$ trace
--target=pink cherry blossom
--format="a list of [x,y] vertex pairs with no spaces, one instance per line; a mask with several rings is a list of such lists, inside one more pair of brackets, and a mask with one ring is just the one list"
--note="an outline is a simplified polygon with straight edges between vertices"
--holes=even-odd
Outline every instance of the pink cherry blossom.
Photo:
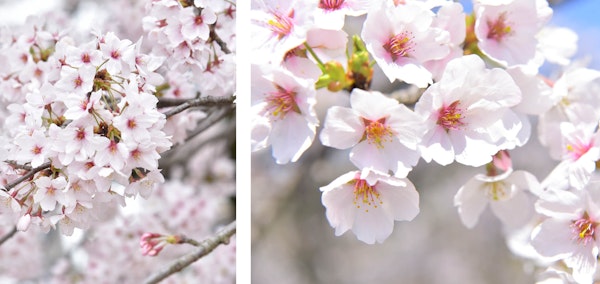
[[362,31],[361,36],[365,43],[368,50],[391,82],[397,79],[423,88],[432,83],[432,74],[422,64],[427,61],[441,59],[450,53],[449,45],[450,37],[447,31],[432,27],[434,14],[419,5],[410,3],[395,7],[385,0],[382,7],[368,13]]
[[542,256],[555,258],[563,260],[568,267],[573,269],[573,278],[580,283],[591,283],[592,277],[596,271],[598,250],[600,243],[596,232],[600,218],[600,208],[598,204],[598,189],[594,187],[587,190],[574,192],[558,190],[548,192],[541,196],[536,206],[536,211],[549,217],[533,231],[531,241],[533,246]]
[[540,192],[539,183],[535,177],[531,173],[523,171],[514,171],[510,170],[502,174],[491,176],[479,174],[472,178],[463,186],[459,190],[454,198],[454,205],[458,207],[458,210],[461,220],[466,227],[471,228],[477,224],[480,215],[489,202],[492,211],[502,222],[506,226],[512,228],[520,227],[530,220],[533,215],[533,200],[526,190],[538,193]]
[[351,229],[358,239],[368,244],[381,243],[391,235],[395,221],[411,221],[419,212],[419,195],[410,181],[406,178],[401,179],[388,176],[382,173],[366,170],[349,172],[339,177],[328,185],[320,188],[323,192],[322,202],[326,209],[327,218],[331,226],[335,228],[335,234],[339,236]]
[[416,146],[420,141],[424,130],[422,126],[422,119],[403,105],[399,104],[396,100],[389,98],[378,92],[368,92],[358,89],[354,89],[350,98],[351,108],[331,107],[328,112],[323,129],[320,136],[321,141],[324,145],[340,149],[353,148],[350,154],[350,160],[359,168],[371,168],[378,171],[385,172],[392,171],[396,177],[405,177],[419,159],[419,154]]
[[[494,2],[488,1],[487,3],[475,2],[474,10],[476,15],[475,26],[475,34],[478,40],[478,46],[484,54],[504,65],[526,64],[529,60],[533,59],[536,53],[537,41],[535,36],[540,29],[551,16],[552,12],[546,1],[512,0],[505,3]],[[539,6],[538,3],[545,3]]]
[[527,137],[520,137],[524,124],[518,116],[509,108],[519,103],[521,99],[521,92],[512,79],[503,69],[486,69],[483,62],[479,57],[471,55],[450,61],[441,80],[427,89],[415,106],[415,112],[425,118],[427,130],[420,148],[423,158],[428,162],[433,160],[442,165],[447,165],[455,160],[460,163],[473,166],[480,166],[491,161],[494,154],[503,148],[507,141],[526,141]]
[[[268,69],[254,68],[252,74],[253,78],[252,93],[252,110],[255,114],[268,118],[270,125],[267,145],[272,145],[273,155],[280,164],[296,161],[312,143],[318,122],[314,109],[315,102],[315,91],[311,84],[315,82],[293,76],[290,72],[282,69]],[[263,127],[255,124],[252,128]],[[260,120],[252,120],[257,122]]]

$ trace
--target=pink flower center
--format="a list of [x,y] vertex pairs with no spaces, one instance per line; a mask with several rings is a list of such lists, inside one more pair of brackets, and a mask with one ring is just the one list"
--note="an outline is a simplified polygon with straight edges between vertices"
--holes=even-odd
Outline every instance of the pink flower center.
[[357,176],[351,183],[354,183],[354,203],[359,210],[361,207],[361,201],[363,206],[367,206],[364,212],[368,212],[368,207],[372,206],[374,208],[378,208],[378,204],[383,204],[383,202],[380,198],[380,195],[375,188],[375,185],[372,186],[368,184],[366,180],[360,179],[359,173]]
[[320,0],[318,6],[318,7],[322,9],[331,11],[340,9],[344,3],[346,1],[342,0]]
[[74,83],[76,88],[81,87],[83,83],[83,81],[82,79],[79,75],[76,79],[75,77]]
[[31,150],[31,151],[34,155],[38,155],[42,153],[43,147],[39,146],[40,145],[35,145]]
[[195,25],[199,26],[203,24],[203,17],[200,15],[199,15],[195,17],[194,22]]
[[413,51],[415,46],[414,42],[412,42],[413,37],[411,32],[405,31],[401,33],[393,36],[389,38],[387,42],[382,47],[391,55],[393,62],[399,58],[403,57],[407,57],[411,54],[408,54]]
[[457,100],[447,106],[442,107],[439,111],[439,115],[437,120],[437,124],[443,127],[447,132],[451,129],[455,130],[465,125],[466,124],[462,121],[463,117],[463,110],[459,108],[460,101]]
[[591,149],[593,145],[593,140],[586,143],[585,143],[578,141],[575,143],[571,144],[567,144],[566,148],[568,157],[575,161],[577,160]]
[[389,126],[385,125],[386,118],[381,118],[377,120],[373,121],[363,118],[363,122],[365,126],[365,131],[361,140],[368,140],[368,143],[372,143],[376,144],[377,148],[383,148],[383,142],[391,142],[393,138],[393,132]]
[[595,229],[598,224],[589,218],[587,211],[581,218],[572,222],[571,227],[573,234],[572,239],[576,241],[581,244],[586,245],[590,242],[594,241],[595,237]]
[[82,141],[80,140],[84,140],[86,137],[86,133],[84,129],[82,128],[78,128],[76,131],[76,139]]
[[293,27],[294,9],[287,16],[278,13],[274,14],[274,18],[268,21],[269,26],[272,32],[274,32],[278,37],[280,39],[290,34]]
[[286,114],[292,111],[297,113],[301,113],[295,99],[296,93],[293,91],[287,90],[279,85],[275,85],[276,91],[267,94],[265,100],[267,103],[267,108],[270,113],[275,117],[284,118]]
[[511,27],[507,24],[506,17],[506,12],[500,14],[500,16],[494,21],[487,20],[487,24],[489,28],[487,36],[488,39],[492,39],[498,42],[502,41],[505,37],[511,33],[512,31]]
[[81,60],[84,63],[89,63],[91,62],[91,58],[89,54],[88,53],[84,53],[83,55],[82,53]]
[[135,129],[137,126],[136,120],[133,118],[131,118],[127,120],[127,127],[130,129]]

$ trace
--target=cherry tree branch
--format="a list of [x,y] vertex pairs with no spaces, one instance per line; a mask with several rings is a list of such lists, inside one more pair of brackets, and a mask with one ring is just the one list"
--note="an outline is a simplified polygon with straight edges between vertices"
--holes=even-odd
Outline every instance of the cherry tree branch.
[[216,114],[212,114],[200,122],[198,126],[194,130],[189,133],[187,139],[186,137],[186,142],[187,142],[204,131],[212,126],[217,122],[231,114],[235,109],[235,107],[231,107],[231,108]]
[[209,35],[210,39],[211,39],[218,44],[222,51],[226,54],[230,54],[231,52],[228,48],[226,42],[225,42],[219,37],[215,31],[215,24],[211,24],[213,25],[209,25],[210,31]]
[[28,179],[38,172],[50,167],[51,163],[50,162],[46,162],[38,167],[32,169],[24,175],[12,182],[6,185],[2,190],[6,192],[13,188],[22,182]]
[[[178,105],[164,113],[167,118],[184,111],[192,107],[207,106],[215,106],[230,105],[234,104],[235,98],[234,96],[224,97],[214,97],[209,96],[205,97],[180,101]],[[174,104],[175,100],[167,100],[163,99],[164,104]],[[158,106],[161,107],[160,100]]]
[[0,246],[5,242],[11,238],[16,234],[17,230],[16,226],[12,228],[12,230],[1,238],[0,239]]
[[167,267],[160,270],[146,279],[145,283],[149,284],[153,283],[157,283],[163,280],[173,274],[180,271],[196,261],[212,252],[217,247],[221,244],[228,244],[230,239],[236,233],[236,221],[233,221],[218,232],[213,236],[200,242],[198,248],[188,254],[181,257]]

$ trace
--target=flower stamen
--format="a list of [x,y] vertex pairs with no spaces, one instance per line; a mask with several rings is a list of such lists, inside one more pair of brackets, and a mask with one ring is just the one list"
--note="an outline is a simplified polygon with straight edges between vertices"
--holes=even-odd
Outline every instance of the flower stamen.
[[296,99],[296,92],[288,90],[276,84],[275,85],[276,91],[267,94],[265,100],[267,103],[267,109],[273,117],[283,119],[288,112],[292,111],[300,114],[301,112],[297,104]]
[[455,130],[465,125],[466,124],[462,121],[463,117],[463,110],[459,107],[460,101],[456,100],[448,106],[442,107],[439,112],[439,115],[437,120],[437,124],[443,127],[447,132],[451,129]]
[[337,10],[341,8],[345,1],[346,0],[320,0],[318,6],[321,9],[332,11]]
[[386,142],[391,142],[393,138],[393,132],[389,126],[385,125],[386,117],[373,121],[363,118],[363,122],[365,126],[365,130],[363,136],[361,140],[368,140],[368,143],[374,143],[378,149],[384,148],[383,143]]
[[290,34],[293,28],[294,9],[287,15],[277,13],[273,14],[274,18],[268,21],[269,27],[273,33],[275,33],[278,37],[280,39]]
[[389,38],[388,42],[387,42],[382,46],[391,56],[393,61],[396,61],[398,58],[410,56],[410,52],[414,50],[415,45],[412,41],[413,37],[411,32],[406,31],[395,35]]
[[576,241],[580,244],[586,245],[590,242],[594,241],[595,237],[595,230],[598,223],[592,221],[586,211],[581,218],[572,222],[571,227],[572,231],[574,235],[573,235],[572,239]]
[[376,184],[372,186],[368,184],[366,180],[360,179],[359,173],[354,180],[350,182],[354,184],[354,203],[357,208],[361,208],[361,200],[363,206],[368,206],[365,208],[365,212],[369,212],[368,207],[378,208],[378,204],[380,205],[384,203],[380,198],[380,194],[375,188]]
[[498,42],[500,42],[508,35],[512,33],[511,27],[507,24],[506,17],[506,12],[499,15],[500,16],[494,21],[487,20],[487,24],[489,28],[487,36],[488,39],[492,39]]

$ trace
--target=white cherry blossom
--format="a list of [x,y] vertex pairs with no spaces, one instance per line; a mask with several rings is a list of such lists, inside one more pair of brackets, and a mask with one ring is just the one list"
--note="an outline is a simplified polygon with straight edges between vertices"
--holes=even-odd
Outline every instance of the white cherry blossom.
[[414,186],[408,179],[401,179],[389,176],[382,173],[366,170],[349,172],[341,176],[326,186],[321,187],[323,204],[326,208],[326,215],[337,236],[341,235],[351,229],[358,239],[368,244],[381,243],[392,234],[394,221],[411,221],[419,212],[419,195]]

